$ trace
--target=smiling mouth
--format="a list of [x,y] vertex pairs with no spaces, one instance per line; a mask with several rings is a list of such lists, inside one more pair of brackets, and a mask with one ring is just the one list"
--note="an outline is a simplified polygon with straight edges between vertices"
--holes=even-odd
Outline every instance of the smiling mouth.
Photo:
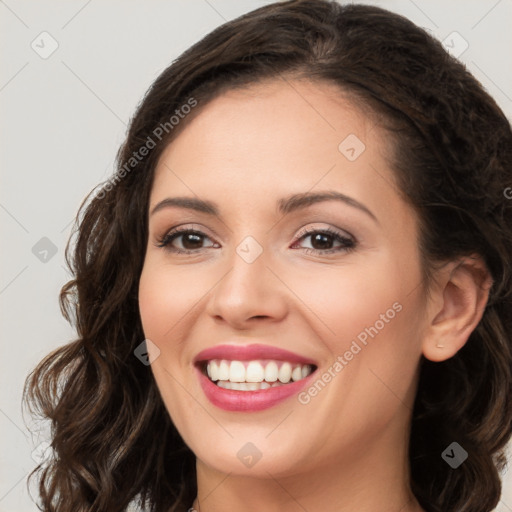
[[199,361],[198,365],[202,373],[212,382],[221,388],[240,391],[257,391],[285,385],[302,380],[311,374],[316,370],[316,366],[311,364],[302,364],[279,360],[261,360],[263,359],[244,361],[220,359],[214,359],[206,361]]

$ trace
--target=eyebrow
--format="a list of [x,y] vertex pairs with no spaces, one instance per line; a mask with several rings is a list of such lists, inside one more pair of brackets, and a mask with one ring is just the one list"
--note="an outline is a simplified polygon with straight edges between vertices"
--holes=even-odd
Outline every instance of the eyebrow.
[[[317,203],[334,200],[342,202],[365,213],[370,217],[378,224],[376,216],[363,204],[351,197],[341,193],[333,191],[326,191],[324,192],[313,193],[309,192],[294,194],[278,200],[277,204],[279,213],[286,215],[298,210],[305,208]],[[215,202],[192,197],[173,197],[162,200],[151,210],[151,216],[165,208],[176,207],[189,209],[214,216],[220,216],[220,211],[218,206]]]

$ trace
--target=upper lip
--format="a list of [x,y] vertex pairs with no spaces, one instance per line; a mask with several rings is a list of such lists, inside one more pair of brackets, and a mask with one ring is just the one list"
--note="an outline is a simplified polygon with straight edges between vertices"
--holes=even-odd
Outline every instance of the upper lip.
[[273,346],[260,344],[241,345],[237,344],[223,344],[208,348],[198,353],[194,359],[194,364],[203,361],[218,359],[245,361],[262,359],[281,360],[295,363],[316,365],[315,361],[310,358],[300,355],[290,351]]

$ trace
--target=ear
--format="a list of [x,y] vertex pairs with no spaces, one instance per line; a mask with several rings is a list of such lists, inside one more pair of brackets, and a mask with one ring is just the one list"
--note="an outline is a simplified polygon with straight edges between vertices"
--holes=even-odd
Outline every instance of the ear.
[[422,352],[427,359],[437,362],[448,359],[457,353],[465,344],[471,334],[482,318],[488,299],[493,280],[482,258],[478,255],[473,255],[447,264],[438,272],[428,300],[427,315],[427,323],[422,342]]

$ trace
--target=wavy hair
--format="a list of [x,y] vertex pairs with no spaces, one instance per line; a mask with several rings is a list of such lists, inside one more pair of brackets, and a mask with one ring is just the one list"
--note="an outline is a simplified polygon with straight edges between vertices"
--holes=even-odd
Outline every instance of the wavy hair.
[[[511,435],[512,409],[512,202],[503,191],[512,185],[512,131],[505,115],[463,64],[449,55],[437,40],[405,18],[381,8],[322,0],[293,0],[266,5],[218,27],[186,51],[159,75],[139,104],[117,156],[116,173],[104,187],[91,193],[81,206],[65,256],[74,278],[62,288],[60,299],[63,315],[76,326],[77,339],[49,354],[27,378],[23,397],[32,412],[51,420],[53,454],[48,463],[39,466],[30,477],[38,477],[41,510],[49,512],[120,512],[132,502],[151,512],[185,511],[196,496],[195,457],[177,432],[163,404],[149,366],[143,365],[132,353],[144,338],[138,307],[138,287],[148,237],[147,212],[155,165],[163,150],[208,101],[225,91],[266,80],[296,78],[335,84],[389,133],[393,148],[390,160],[401,195],[414,207],[420,221],[421,262],[428,284],[438,263],[477,253],[482,256],[494,280],[484,315],[464,347],[451,359],[435,363],[422,358],[409,442],[410,478],[412,491],[424,509],[430,512],[489,512],[497,505],[501,492],[500,473],[506,465],[505,446]],[[442,451],[455,440],[470,454],[466,461],[455,471],[441,457]],[[199,105],[175,126],[168,121],[193,98]],[[150,139],[155,146],[140,156]]]

